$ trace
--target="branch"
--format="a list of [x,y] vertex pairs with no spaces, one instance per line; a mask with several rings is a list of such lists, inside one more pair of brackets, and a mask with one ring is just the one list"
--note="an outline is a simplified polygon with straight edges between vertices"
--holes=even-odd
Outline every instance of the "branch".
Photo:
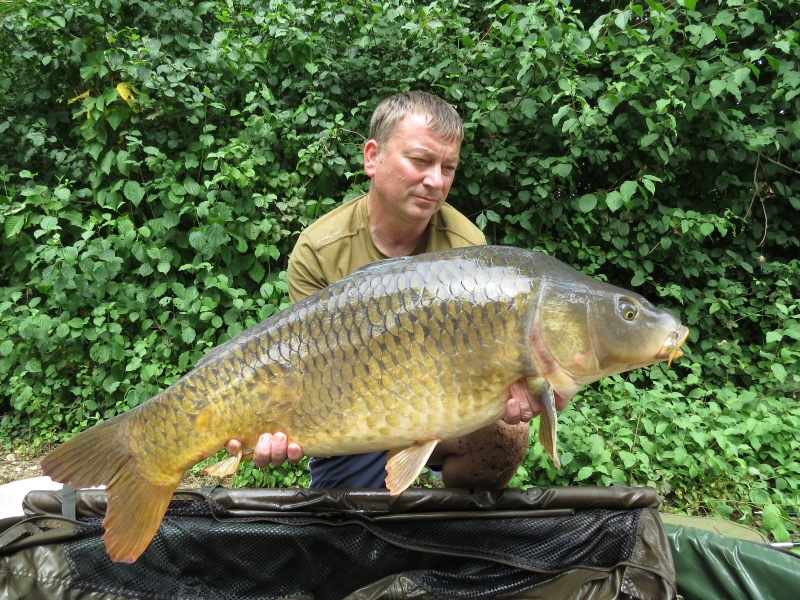
[[800,175],[800,171],[791,168],[760,153],[758,153],[759,158],[765,159],[772,163],[777,165],[793,173]]

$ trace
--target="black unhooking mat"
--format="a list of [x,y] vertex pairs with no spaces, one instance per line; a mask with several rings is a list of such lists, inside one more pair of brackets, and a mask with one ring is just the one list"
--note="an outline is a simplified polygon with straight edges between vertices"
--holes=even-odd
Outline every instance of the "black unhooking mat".
[[675,573],[666,535],[656,512],[659,497],[651,488],[612,488],[577,487],[489,492],[412,489],[392,498],[386,490],[233,490],[222,488],[178,491],[155,539],[135,564],[112,563],[100,538],[106,498],[102,491],[81,491],[63,496],[57,492],[32,492],[25,500],[26,517],[0,526],[0,598],[50,599],[252,599],[311,598],[323,600],[502,598],[648,599],[675,598]]

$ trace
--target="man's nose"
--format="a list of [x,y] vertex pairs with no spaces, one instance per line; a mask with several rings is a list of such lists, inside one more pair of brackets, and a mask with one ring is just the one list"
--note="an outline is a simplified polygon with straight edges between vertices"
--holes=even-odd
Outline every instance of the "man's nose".
[[444,178],[441,165],[437,164],[433,164],[427,169],[423,183],[426,188],[434,189],[438,190],[443,189],[444,182]]

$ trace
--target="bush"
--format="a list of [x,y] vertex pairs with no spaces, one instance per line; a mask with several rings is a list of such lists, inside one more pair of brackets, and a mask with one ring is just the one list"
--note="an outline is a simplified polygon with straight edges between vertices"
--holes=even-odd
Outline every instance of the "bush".
[[[800,292],[797,231],[800,227],[800,154],[796,130],[800,106],[799,44],[793,3],[781,1],[660,4],[651,0],[630,2],[428,3],[405,1],[208,1],[129,0],[54,2],[4,2],[0,32],[0,218],[3,234],[0,249],[0,437],[4,444],[49,444],[139,404],[187,371],[207,350],[286,306],[285,265],[297,232],[329,209],[366,189],[359,152],[373,107],[389,93],[415,88],[433,90],[457,107],[467,126],[461,166],[450,200],[483,228],[491,241],[543,250],[594,276],[634,289],[678,313],[691,330],[686,356],[669,370],[661,365],[605,380],[585,390],[562,415],[562,470],[556,472],[534,443],[515,485],[621,482],[656,486],[675,510],[721,514],[754,522],[753,507],[765,508],[763,523],[780,540],[798,531],[786,508],[799,505]],[[302,471],[284,470],[259,480],[269,484],[304,482]]]

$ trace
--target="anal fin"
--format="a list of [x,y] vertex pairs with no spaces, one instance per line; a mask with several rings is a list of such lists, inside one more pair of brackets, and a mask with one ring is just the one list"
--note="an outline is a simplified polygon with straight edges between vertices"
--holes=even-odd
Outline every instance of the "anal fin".
[[387,476],[385,480],[386,487],[390,490],[390,495],[394,496],[399,494],[415,481],[424,467],[436,445],[442,440],[435,439],[425,442],[417,443],[410,447],[391,451],[386,464]]
[[539,440],[547,453],[552,459],[554,464],[557,469],[561,469],[561,464],[558,456],[556,444],[557,438],[557,425],[558,423],[556,410],[554,393],[549,383],[545,382],[540,389],[540,397],[543,407],[543,411],[540,417],[539,436]]

